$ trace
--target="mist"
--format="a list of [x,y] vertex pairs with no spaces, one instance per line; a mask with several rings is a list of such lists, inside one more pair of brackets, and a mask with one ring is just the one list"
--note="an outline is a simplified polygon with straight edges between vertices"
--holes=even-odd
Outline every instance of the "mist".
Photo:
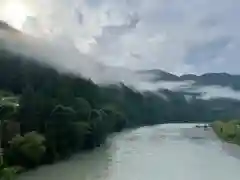
[[130,86],[134,87],[138,89],[139,84],[143,82],[147,81],[152,78],[151,75],[142,75],[135,72],[126,68],[108,66],[98,61],[94,58],[89,55],[84,54],[79,51],[70,40],[66,38],[58,39],[46,39],[34,37],[24,33],[20,32],[16,32],[1,30],[0,35],[1,45],[13,52],[24,55],[30,57],[34,60],[47,65],[53,67],[61,73],[70,73],[88,79],[90,79],[94,82],[100,85],[114,84],[123,83]]
[[240,91],[237,91],[231,88],[232,87],[214,86],[201,86],[192,90],[188,91],[189,92],[201,93],[201,94],[200,98],[205,100],[221,98],[232,99],[240,100]]
[[162,80],[155,82],[152,81],[156,75],[143,73],[119,66],[110,66],[101,62],[98,58],[90,55],[91,54],[82,53],[70,39],[63,36],[50,38],[35,37],[25,32],[17,31],[9,26],[8,28],[0,29],[0,45],[15,53],[18,53],[26,56],[38,62],[51,66],[61,73],[70,73],[87,79],[91,79],[94,83],[104,86],[111,84],[118,84],[122,83],[132,88],[141,92],[149,91],[158,93],[162,98],[163,94],[157,92],[161,89],[167,89],[176,92],[185,92],[198,93],[200,94],[199,98],[206,100],[220,98],[236,99],[240,101],[240,92],[234,90],[230,87],[214,86],[196,86],[194,81],[166,81]]

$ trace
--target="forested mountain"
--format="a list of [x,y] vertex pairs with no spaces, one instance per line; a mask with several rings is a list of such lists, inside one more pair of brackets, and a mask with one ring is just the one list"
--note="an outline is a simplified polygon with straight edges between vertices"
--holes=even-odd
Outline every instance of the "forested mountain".
[[[2,142],[5,151],[4,156],[5,163],[8,165],[20,165],[26,167],[33,167],[42,163],[49,163],[67,157],[74,152],[85,149],[90,149],[102,144],[107,136],[111,133],[120,131],[125,128],[130,128],[140,126],[176,122],[210,122],[217,119],[229,120],[228,119],[240,118],[240,104],[239,100],[225,99],[204,100],[200,98],[195,98],[199,95],[192,93],[187,93],[190,98],[186,98],[186,93],[182,92],[174,92],[167,89],[160,89],[155,92],[146,91],[142,92],[132,89],[124,84],[120,84],[105,86],[100,86],[89,80],[70,73],[61,74],[53,68],[45,64],[40,64],[41,60],[11,52],[2,46],[0,52],[0,120],[4,121],[6,133]],[[214,84],[228,85],[238,88],[239,77],[226,74],[207,74],[202,76],[188,75],[179,77],[169,73],[159,70],[151,70],[149,71],[142,71],[138,73],[152,73],[157,76],[152,82],[167,81],[172,81],[193,80],[197,83],[206,84]]]
[[240,75],[233,75],[226,73],[208,73],[201,75],[187,74],[180,76],[175,75],[161,70],[147,70],[138,72],[145,74],[150,74],[154,75],[154,78],[152,79],[154,82],[163,81],[171,81],[175,82],[186,81],[194,81],[194,84],[197,85],[213,85],[224,86],[228,86],[236,90],[240,90]]
[[240,75],[231,75],[227,73],[208,73],[200,76],[192,75],[184,75],[179,78],[182,80],[192,80],[196,82],[196,84],[201,85],[215,85],[224,86],[228,86],[236,90],[240,90]]
[[[78,77],[71,74],[60,74],[52,68],[38,63],[27,57],[2,50],[0,53],[0,89],[12,92],[15,94],[23,96],[20,103],[24,100],[24,96],[30,96],[29,93],[36,97],[37,112],[39,107],[46,109],[49,107],[48,112],[52,110],[55,106],[59,104],[64,106],[71,107],[76,98],[84,98],[93,109],[100,109],[103,107],[113,107],[124,113],[129,126],[136,126],[166,122],[197,121],[205,121],[214,120],[216,112],[222,111],[221,113],[223,117],[235,118],[239,113],[234,113],[228,114],[229,110],[225,111],[225,104],[229,104],[228,106],[236,107],[233,109],[238,109],[238,100],[223,99],[219,99],[217,103],[212,103],[218,100],[211,100],[208,101],[197,98],[193,94],[190,102],[185,97],[185,93],[179,92],[173,92],[169,90],[159,90],[159,92],[139,92],[128,87],[123,84],[102,87],[95,84],[90,80]],[[25,121],[32,121],[31,115],[21,115],[20,117]],[[48,114],[39,112],[43,115],[43,120]],[[31,100],[31,97],[25,98],[27,102]],[[31,113],[35,112],[31,104]],[[199,108],[203,112],[199,113]],[[224,107],[219,107],[220,105],[224,105]]]

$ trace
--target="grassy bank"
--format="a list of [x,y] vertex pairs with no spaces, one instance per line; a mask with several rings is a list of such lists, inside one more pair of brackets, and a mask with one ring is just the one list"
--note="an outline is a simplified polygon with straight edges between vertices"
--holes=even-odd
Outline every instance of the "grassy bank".
[[233,120],[231,121],[226,122],[222,121],[215,121],[212,125],[212,127],[214,131],[217,135],[218,137],[227,142],[236,144],[240,145],[240,120]]

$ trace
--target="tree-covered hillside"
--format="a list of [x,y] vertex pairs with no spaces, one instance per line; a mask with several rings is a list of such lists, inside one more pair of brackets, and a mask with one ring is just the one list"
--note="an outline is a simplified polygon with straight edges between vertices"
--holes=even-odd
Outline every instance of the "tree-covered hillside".
[[67,157],[74,152],[85,149],[90,149],[100,145],[103,143],[108,134],[120,131],[124,128],[174,121],[184,119],[190,119],[185,112],[188,105],[182,96],[174,95],[167,101],[155,94],[149,92],[144,94],[135,91],[122,84],[105,87],[101,87],[88,80],[69,74],[61,74],[52,68],[37,63],[33,59],[26,57],[3,50],[0,53],[0,88],[2,92],[0,104],[1,108],[0,113],[0,119],[3,124],[2,146],[4,149],[4,162],[10,165],[18,165],[26,167],[33,167],[42,163],[49,163],[62,158]]
[[93,148],[102,144],[106,138],[111,133],[120,131],[124,128],[129,128],[146,125],[150,125],[162,123],[181,122],[208,122],[218,118],[229,119],[240,117],[239,110],[239,103],[231,100],[215,101],[206,101],[199,99],[193,99],[188,102],[183,93],[178,93],[167,90],[161,90],[157,93],[148,92],[140,93],[122,84],[102,87],[95,84],[91,81],[71,74],[61,74],[52,68],[42,64],[37,63],[34,59],[10,52],[5,50],[0,50],[0,119],[3,124],[2,129],[2,140],[1,144],[4,149],[4,163],[8,165],[19,165],[25,167],[33,167],[43,163],[50,163],[63,158],[67,157],[73,153],[81,150]]

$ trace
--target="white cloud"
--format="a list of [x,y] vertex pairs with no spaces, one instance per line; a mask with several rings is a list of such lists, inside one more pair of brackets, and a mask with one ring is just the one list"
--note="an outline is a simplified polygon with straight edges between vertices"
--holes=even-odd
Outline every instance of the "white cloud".
[[201,86],[203,87],[199,87],[194,90],[188,92],[198,92],[202,94],[201,97],[201,98],[206,100],[211,99],[224,98],[231,99],[235,99],[240,100],[240,91],[236,91],[229,87],[215,86]]
[[[142,90],[154,90],[157,88],[166,87],[173,90],[182,86],[182,83],[162,82],[154,84],[149,83],[146,79],[135,74],[133,70],[144,69],[162,69],[176,74],[189,73],[201,73],[211,71],[217,72],[220,71],[239,73],[240,39],[239,33],[240,27],[238,22],[240,2],[235,0],[200,0],[168,0],[127,0],[123,1],[107,0],[1,0],[0,5],[0,11],[4,8],[3,4],[10,2],[18,1],[24,4],[31,13],[24,25],[23,31],[37,38],[36,47],[32,47],[31,52],[45,57],[46,61],[53,64],[62,70],[73,72],[77,74],[82,74],[88,78],[92,78],[95,82],[100,83],[124,82],[127,84],[132,85]],[[0,13],[0,19],[4,18]],[[108,69],[107,66],[115,66]],[[27,46],[31,47],[30,41]],[[24,47],[18,46],[19,50]]]
[[[236,63],[236,58],[240,55],[238,51],[240,39],[239,34],[240,26],[238,26],[238,20],[240,3],[235,0],[231,0],[227,1],[223,0],[204,0],[200,1],[196,0],[191,1],[183,0],[176,1],[154,0],[128,0],[124,1],[104,0],[20,0],[31,10],[34,17],[29,19],[25,24],[25,31],[43,38],[66,38],[74,43],[80,51],[93,57],[97,57],[97,60],[106,64],[111,65],[125,67],[132,69],[145,69],[158,68],[179,74],[187,72],[191,73],[195,72],[200,73],[207,71],[231,71],[236,73],[237,69],[225,62],[220,64],[215,60],[208,56],[204,56],[205,52],[201,52],[206,59],[196,65],[194,60],[199,56],[197,51],[191,57],[191,62],[185,62],[191,51],[192,47],[197,47],[225,37],[232,38],[236,42],[229,42],[235,46],[232,50],[226,47],[221,50],[221,57],[217,51],[216,57],[229,60]],[[136,53],[142,58],[137,58],[128,55],[132,53]],[[203,61],[208,61],[212,62],[211,68]],[[0,6],[8,1],[2,0]],[[218,66],[214,67],[215,63]]]
[[142,91],[156,91],[160,89],[168,89],[174,91],[180,91],[191,88],[194,82],[192,81],[181,81],[177,82],[169,81],[159,81],[155,83],[152,83],[148,81],[142,81],[136,85],[136,88]]

